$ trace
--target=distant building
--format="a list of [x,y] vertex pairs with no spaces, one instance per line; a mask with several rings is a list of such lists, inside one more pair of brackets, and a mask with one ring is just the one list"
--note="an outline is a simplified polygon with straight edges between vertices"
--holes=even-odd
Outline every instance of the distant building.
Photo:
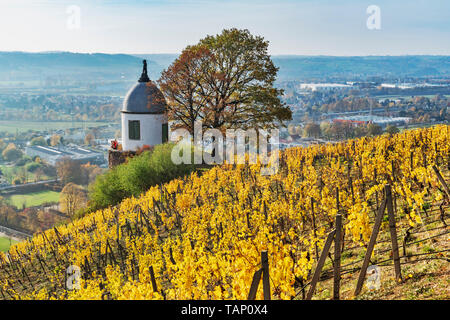
[[389,125],[401,126],[407,124],[412,119],[408,117],[386,117],[370,115],[356,115],[352,116],[344,117],[332,120],[333,123],[350,123],[355,126],[368,125],[366,124],[372,123],[380,125],[381,127],[385,127]]
[[167,142],[169,137],[169,130],[167,114],[167,105],[164,96],[158,88],[155,83],[150,80],[148,76],[146,59],[144,60],[142,73],[140,78],[136,84],[129,90],[123,101],[123,107],[121,111],[121,151],[112,147],[108,153],[108,163],[111,168],[126,161],[127,158],[132,157],[141,149],[148,149],[152,148],[156,145]]
[[75,146],[67,147],[62,147],[58,148],[41,146],[29,146],[25,148],[25,154],[31,157],[37,156],[39,157],[51,165],[55,165],[64,158],[69,158],[72,160],[78,161],[81,163],[101,164],[105,161],[104,156],[101,152],[99,152],[88,149]]
[[407,89],[426,88],[439,87],[441,86],[437,84],[421,83],[382,83],[381,86],[383,88],[390,88],[403,89]]
[[333,119],[332,122],[335,123],[350,124],[354,127],[356,127],[366,125],[372,123],[372,121],[371,120],[363,121],[359,120],[343,119]]
[[303,83],[301,84],[300,85],[300,89],[304,90],[315,91],[330,91],[336,89],[351,88],[351,86],[346,84],[328,83]]
[[121,112],[122,136],[122,147],[123,151],[134,151],[145,146],[154,146],[168,141],[168,121],[166,113],[167,110],[165,98],[154,82],[150,81],[147,71],[147,64],[145,59],[144,62],[143,71],[139,80],[128,92],[124,100]]
[[369,81],[357,81],[359,82],[353,81],[347,81],[346,84],[351,86],[356,87],[361,89],[366,88],[372,88],[376,87],[378,83],[377,82]]

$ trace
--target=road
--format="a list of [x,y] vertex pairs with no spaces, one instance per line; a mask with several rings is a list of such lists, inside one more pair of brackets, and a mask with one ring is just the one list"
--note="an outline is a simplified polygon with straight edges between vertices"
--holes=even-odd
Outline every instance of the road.
[[24,233],[20,231],[15,230],[4,226],[0,226],[0,236],[7,237],[11,238],[18,241],[21,241],[27,238],[32,236],[32,235]]
[[1,187],[0,186],[0,191],[3,191],[17,189],[22,187],[26,187],[36,185],[44,185],[50,183],[55,183],[59,181],[55,179],[51,179],[53,180],[48,180],[35,182],[24,184],[12,185]]

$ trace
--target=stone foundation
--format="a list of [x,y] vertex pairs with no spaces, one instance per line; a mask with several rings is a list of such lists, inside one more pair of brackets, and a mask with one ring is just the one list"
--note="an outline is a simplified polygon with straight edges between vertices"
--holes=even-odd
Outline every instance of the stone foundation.
[[112,168],[116,166],[126,162],[128,158],[132,158],[136,155],[136,151],[126,151],[114,150],[110,149],[108,152],[108,158],[109,168]]

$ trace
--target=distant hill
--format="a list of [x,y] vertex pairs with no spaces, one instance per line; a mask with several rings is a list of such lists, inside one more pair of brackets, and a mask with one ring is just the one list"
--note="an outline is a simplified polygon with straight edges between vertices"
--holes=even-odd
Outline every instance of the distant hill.
[[[105,54],[99,53],[87,54],[64,52],[50,52],[36,53],[14,52],[0,52],[0,81],[24,81],[43,80],[47,77],[59,77],[76,79],[81,80],[106,80],[137,79],[140,73],[142,66],[142,59],[135,56],[123,54]],[[161,69],[154,62],[148,61],[150,75],[154,69]]]
[[[358,56],[348,57],[326,56],[309,56],[279,55],[277,56],[272,56],[273,61],[280,69],[278,75],[278,80],[310,80],[316,78],[345,78],[352,79],[372,77],[390,77],[394,78],[403,77],[429,77],[450,76],[450,56]],[[157,66],[162,66],[161,71],[168,66],[179,56],[175,54],[148,54],[146,55],[135,55],[155,62]]]
[[[148,60],[149,72],[152,79],[159,79],[160,72],[169,66],[176,58],[178,54],[151,54],[139,55],[117,54],[104,54],[100,53],[90,54],[63,52],[48,52],[36,53],[14,52],[0,52],[0,82],[11,81],[44,81],[49,78],[54,77],[77,82],[116,81],[131,82],[137,80],[142,66],[141,62],[144,58]],[[401,77],[433,77],[450,76],[450,56],[365,56],[345,57],[323,56],[273,56],[274,63],[280,68],[278,80],[303,80],[335,78],[348,79],[366,78],[368,76],[379,76],[396,78]]]
[[396,78],[401,77],[429,77],[450,76],[450,56],[361,56],[347,57],[325,56],[273,56],[274,63],[280,68],[279,75],[279,80],[294,80],[329,77],[332,78],[365,78],[369,76],[375,77],[379,76]]

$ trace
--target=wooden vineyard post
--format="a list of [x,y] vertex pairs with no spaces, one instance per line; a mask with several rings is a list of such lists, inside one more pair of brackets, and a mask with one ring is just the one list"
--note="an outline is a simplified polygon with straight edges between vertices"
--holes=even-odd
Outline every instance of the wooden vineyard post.
[[395,221],[395,214],[393,208],[393,204],[391,186],[386,184],[385,188],[386,204],[388,213],[389,223],[390,234],[392,246],[394,265],[396,280],[401,280],[401,271],[399,254],[398,247],[396,228]]
[[255,272],[250,289],[248,297],[248,300],[255,300],[258,287],[260,282],[263,270],[262,268]]
[[382,219],[386,206],[386,199],[384,199],[377,213],[373,229],[366,252],[361,270],[359,276],[354,295],[357,296],[361,292],[364,281],[366,274],[367,269],[369,265],[370,259],[379,231],[381,225]]
[[410,155],[410,171],[412,172],[414,168],[414,154],[411,150]]
[[342,215],[337,213],[335,224],[336,229],[335,229],[334,264],[334,275],[333,296],[333,300],[339,300],[340,294],[339,295],[340,288],[340,284],[341,252],[341,241],[342,219]]
[[172,264],[175,265],[176,265],[176,263],[173,257],[173,254],[172,247],[169,247],[169,258]]
[[320,276],[320,274],[326,259],[336,232],[337,231],[333,230],[328,235],[316,268],[313,277],[311,281],[310,288],[307,294],[306,299],[307,300],[311,300],[313,293],[314,295],[315,288]]
[[263,272],[263,284],[264,300],[271,300],[270,288],[269,269],[268,256],[268,252],[264,250],[264,251],[261,252],[261,260]]
[[392,181],[395,181],[396,177],[395,172],[395,164],[393,159],[392,158],[391,163],[392,177]]
[[437,167],[434,164],[433,167],[432,167],[436,174],[438,178],[438,179],[445,190],[446,193],[448,198],[450,199],[450,190],[447,184],[443,178]]
[[158,292],[157,287],[155,276],[153,268],[153,266],[150,266],[149,269],[151,279],[152,287],[154,292]]
[[[378,210],[379,204],[378,191],[375,192],[376,200],[376,207]],[[374,184],[377,184],[377,171],[375,167],[374,172]]]
[[265,249],[261,253],[261,263],[262,267],[258,270],[254,274],[248,296],[248,300],[255,300],[258,287],[261,280],[262,275],[263,288],[264,300],[271,300],[270,287],[269,268],[268,257],[268,253]]
[[[317,238],[316,231],[315,217],[314,212],[314,200],[311,196],[310,200],[311,210],[312,224],[313,232],[315,239]],[[319,259],[319,256],[317,242],[315,242],[315,247],[316,259]]]
[[435,161],[438,166],[439,164],[439,160],[440,156],[439,155],[439,151],[437,142],[435,142],[434,147],[435,145],[435,150],[436,156]]

